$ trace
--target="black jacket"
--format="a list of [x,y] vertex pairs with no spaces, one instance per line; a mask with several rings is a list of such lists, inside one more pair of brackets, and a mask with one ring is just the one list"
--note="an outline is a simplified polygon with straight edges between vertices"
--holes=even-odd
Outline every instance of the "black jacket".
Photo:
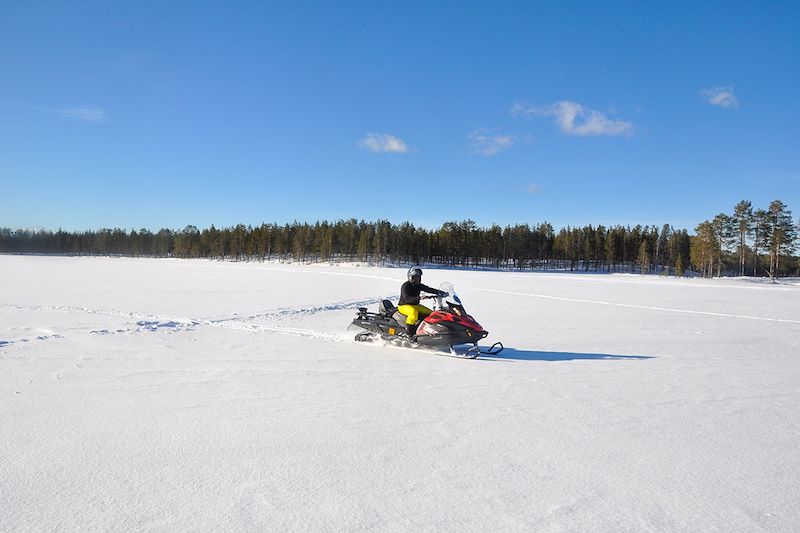
[[423,291],[433,294],[440,294],[441,291],[427,286],[423,284],[414,285],[411,281],[406,281],[401,287],[401,293],[398,305],[415,305],[420,303],[420,292]]

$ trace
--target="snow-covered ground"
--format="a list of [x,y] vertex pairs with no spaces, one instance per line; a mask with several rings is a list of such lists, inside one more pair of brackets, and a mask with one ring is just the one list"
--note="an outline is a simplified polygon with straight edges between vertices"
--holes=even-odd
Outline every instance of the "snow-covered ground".
[[353,342],[345,330],[357,308],[397,294],[406,271],[399,269],[194,261],[0,256],[0,531],[348,531],[359,530],[452,531],[796,531],[800,529],[800,287],[739,280],[685,280],[629,275],[548,274],[427,270],[423,282],[432,285],[452,281],[470,312],[507,348],[500,356],[465,360]]

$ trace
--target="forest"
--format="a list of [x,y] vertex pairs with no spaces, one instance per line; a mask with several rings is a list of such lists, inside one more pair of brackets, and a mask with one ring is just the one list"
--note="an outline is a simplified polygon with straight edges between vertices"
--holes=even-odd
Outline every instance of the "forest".
[[618,226],[589,225],[556,229],[549,223],[479,226],[471,220],[445,222],[438,229],[426,229],[407,222],[349,220],[268,224],[199,229],[191,224],[181,229],[141,230],[103,229],[78,232],[0,228],[0,253],[195,258],[242,261],[247,260],[266,261],[403,263],[503,269],[625,272],[682,276],[768,276],[773,278],[800,275],[800,259],[796,255],[800,223],[795,223],[788,206],[776,199],[766,208],[753,208],[751,202],[744,200],[735,205],[731,213],[721,213],[699,224],[693,233],[664,224],[660,226]]

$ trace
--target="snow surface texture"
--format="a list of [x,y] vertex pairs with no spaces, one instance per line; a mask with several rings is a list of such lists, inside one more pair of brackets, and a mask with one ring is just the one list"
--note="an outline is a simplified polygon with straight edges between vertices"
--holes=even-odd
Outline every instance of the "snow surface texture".
[[397,295],[406,270],[195,261],[0,256],[0,529],[4,531],[191,531],[377,530],[436,531],[798,531],[800,517],[800,287],[735,280],[681,280],[629,275],[576,275],[426,270],[424,283],[453,282],[469,311],[507,348],[500,356],[463,360],[355,342],[345,330],[359,305],[375,309],[378,300]]

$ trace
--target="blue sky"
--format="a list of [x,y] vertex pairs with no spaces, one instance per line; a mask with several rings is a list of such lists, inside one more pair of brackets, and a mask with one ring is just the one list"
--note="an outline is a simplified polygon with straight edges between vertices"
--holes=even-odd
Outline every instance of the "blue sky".
[[0,21],[0,226],[57,229],[199,227],[342,218],[386,219],[434,227],[447,220],[473,219],[482,225],[549,221],[556,226],[592,224],[670,224],[687,229],[746,198],[763,207],[778,198],[800,215],[800,2],[775,2],[115,2],[99,2],[5,2]]

